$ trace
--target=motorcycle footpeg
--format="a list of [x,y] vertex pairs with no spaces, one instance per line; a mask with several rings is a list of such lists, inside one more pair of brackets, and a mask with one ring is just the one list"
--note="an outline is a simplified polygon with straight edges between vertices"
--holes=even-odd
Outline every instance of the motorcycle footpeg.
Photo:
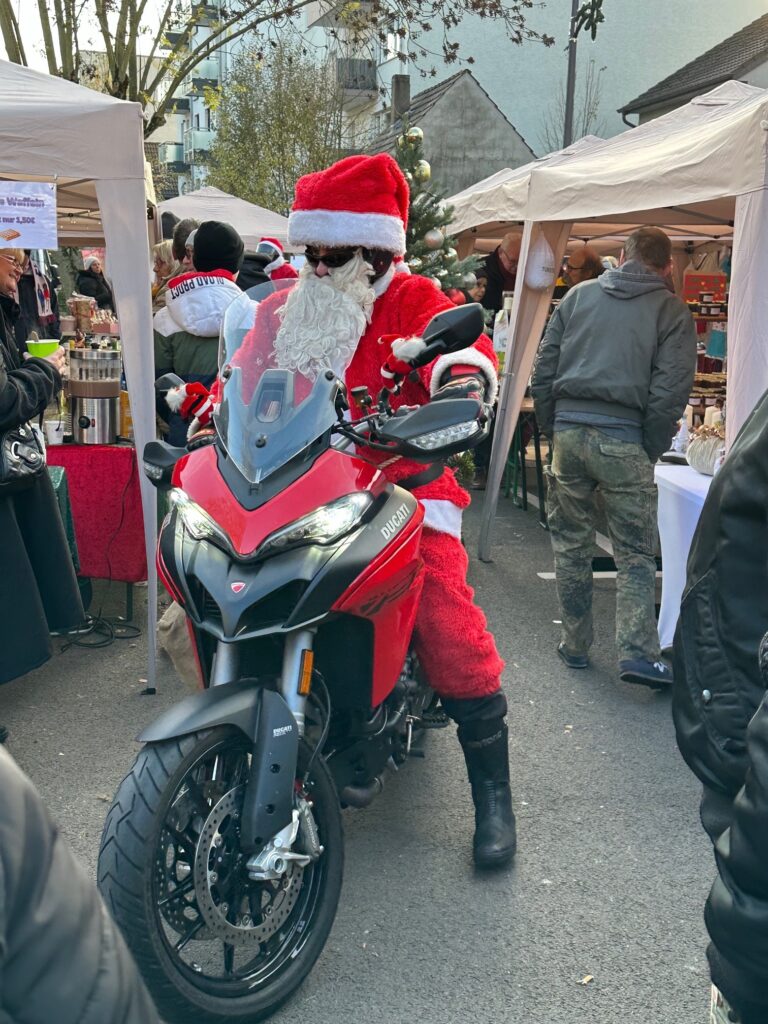
[[443,709],[439,708],[429,708],[424,711],[419,720],[419,726],[425,729],[439,729],[446,728],[450,723],[450,719],[447,714]]

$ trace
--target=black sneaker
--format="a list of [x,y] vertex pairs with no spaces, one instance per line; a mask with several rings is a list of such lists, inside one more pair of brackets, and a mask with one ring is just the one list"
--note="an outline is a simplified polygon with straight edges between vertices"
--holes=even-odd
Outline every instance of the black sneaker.
[[624,682],[647,686],[653,689],[660,690],[668,689],[673,683],[673,674],[671,668],[662,661],[651,661],[644,659],[631,659],[619,661],[619,671],[620,679]]
[[589,665],[589,660],[587,654],[577,654],[569,652],[562,642],[558,644],[557,653],[566,666],[571,669],[586,669]]

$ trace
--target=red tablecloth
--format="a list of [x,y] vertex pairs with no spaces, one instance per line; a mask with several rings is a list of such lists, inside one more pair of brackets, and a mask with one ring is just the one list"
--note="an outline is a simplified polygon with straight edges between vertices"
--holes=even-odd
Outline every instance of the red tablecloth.
[[82,576],[128,582],[136,582],[148,579],[138,469],[135,449],[128,446],[104,445],[57,445],[47,447],[47,458],[50,465],[64,466],[66,471]]

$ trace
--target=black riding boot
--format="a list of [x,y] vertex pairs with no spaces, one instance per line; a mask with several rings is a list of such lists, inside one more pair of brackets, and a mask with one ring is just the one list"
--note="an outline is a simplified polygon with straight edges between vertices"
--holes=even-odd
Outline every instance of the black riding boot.
[[516,850],[516,828],[511,799],[507,738],[508,732],[504,719],[506,700],[500,692],[489,697],[465,700],[443,699],[446,712],[458,723],[458,737],[464,753],[475,809],[475,830],[473,842],[473,854],[476,865],[483,868],[501,867],[511,862]]

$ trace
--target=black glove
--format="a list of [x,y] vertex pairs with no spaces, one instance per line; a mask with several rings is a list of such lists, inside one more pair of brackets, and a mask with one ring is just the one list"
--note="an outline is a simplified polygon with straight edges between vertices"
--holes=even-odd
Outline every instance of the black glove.
[[188,438],[186,447],[190,452],[215,442],[217,434],[214,428],[209,426],[201,429]]
[[486,382],[484,377],[479,374],[462,373],[449,379],[441,385],[432,397],[432,401],[435,401],[448,398],[457,399],[471,398],[483,403],[486,389]]

